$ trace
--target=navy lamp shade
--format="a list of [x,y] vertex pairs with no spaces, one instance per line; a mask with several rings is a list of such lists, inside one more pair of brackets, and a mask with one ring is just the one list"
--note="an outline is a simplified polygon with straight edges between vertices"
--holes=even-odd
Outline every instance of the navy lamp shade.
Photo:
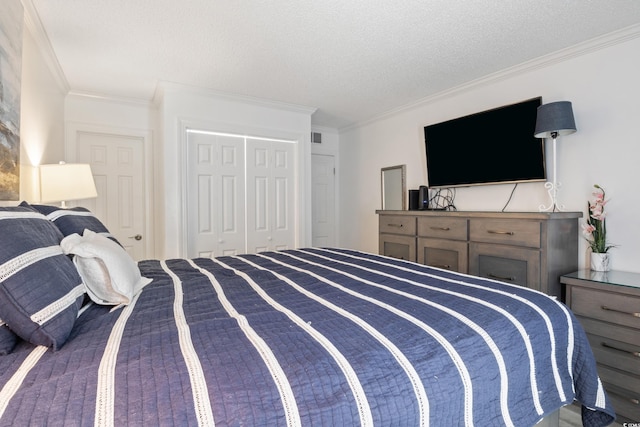
[[555,139],[560,135],[567,135],[576,132],[576,127],[572,109],[572,104],[568,101],[559,101],[539,106],[537,110],[537,117],[534,136],[538,138],[546,138],[550,137]]

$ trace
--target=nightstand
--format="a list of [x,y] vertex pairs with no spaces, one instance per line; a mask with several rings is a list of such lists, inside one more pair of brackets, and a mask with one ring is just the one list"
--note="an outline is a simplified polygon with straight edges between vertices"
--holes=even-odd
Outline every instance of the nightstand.
[[566,287],[566,302],[577,317],[586,331],[598,365],[598,372],[618,416],[618,422],[638,422],[640,418],[640,274],[620,271],[598,272],[587,270],[581,270],[570,274],[563,275],[560,280]]

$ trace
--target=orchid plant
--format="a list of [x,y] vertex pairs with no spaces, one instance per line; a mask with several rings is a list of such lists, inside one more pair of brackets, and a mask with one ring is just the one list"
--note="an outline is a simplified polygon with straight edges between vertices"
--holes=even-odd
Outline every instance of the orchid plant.
[[614,245],[608,245],[606,237],[605,206],[608,202],[605,198],[605,190],[595,183],[593,194],[595,200],[588,202],[588,208],[589,214],[585,224],[583,226],[583,231],[593,253],[607,253],[610,248],[614,247]]

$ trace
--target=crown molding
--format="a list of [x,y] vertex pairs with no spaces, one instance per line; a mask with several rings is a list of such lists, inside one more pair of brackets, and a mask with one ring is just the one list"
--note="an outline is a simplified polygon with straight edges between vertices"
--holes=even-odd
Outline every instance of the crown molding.
[[286,111],[311,115],[318,109],[318,108],[301,105],[272,100],[244,95],[234,94],[201,87],[176,83],[165,81],[160,81],[157,85],[155,93],[153,98],[155,103],[159,103],[168,92],[196,95],[216,99],[221,99],[229,101]]
[[65,94],[69,93],[70,88],[67,80],[53,49],[49,39],[45,31],[38,14],[31,0],[21,0],[24,10],[24,22],[29,32],[33,37],[39,50],[59,89]]
[[339,129],[340,133],[352,130],[383,119],[423,106],[487,85],[538,69],[546,67],[577,57],[584,55],[635,39],[640,37],[640,24],[633,25],[554,52],[496,72],[423,98],[416,101],[385,112],[370,118]]
[[338,134],[339,130],[337,128],[320,125],[314,125],[312,122],[311,129],[314,132],[329,133]]
[[134,106],[150,108],[154,106],[151,100],[141,98],[123,97],[108,95],[100,93],[85,91],[80,91],[72,90],[68,92],[67,98],[86,99],[107,103],[128,104]]

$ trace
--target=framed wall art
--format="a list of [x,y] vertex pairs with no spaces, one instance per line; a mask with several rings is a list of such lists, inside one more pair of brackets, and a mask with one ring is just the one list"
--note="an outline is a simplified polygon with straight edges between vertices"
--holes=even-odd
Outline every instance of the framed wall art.
[[22,52],[23,8],[21,0],[3,0],[2,13],[0,13],[0,201],[12,201],[19,200],[20,154],[20,106],[21,84]]

